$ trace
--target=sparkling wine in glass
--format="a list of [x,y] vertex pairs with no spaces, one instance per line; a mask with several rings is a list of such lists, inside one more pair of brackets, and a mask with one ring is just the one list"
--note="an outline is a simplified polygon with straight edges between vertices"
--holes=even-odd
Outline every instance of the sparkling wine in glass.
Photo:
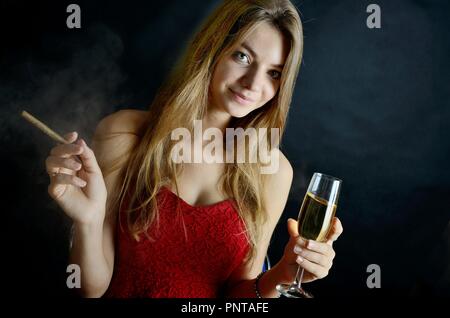
[[[330,229],[331,223],[336,211],[339,194],[342,182],[340,179],[320,173],[314,173],[303,201],[298,217],[298,231],[300,236],[305,239],[324,242]],[[295,280],[292,284],[280,284],[275,288],[283,295],[290,298],[313,298],[313,296],[302,288],[301,283],[303,278],[304,269],[299,265]]]

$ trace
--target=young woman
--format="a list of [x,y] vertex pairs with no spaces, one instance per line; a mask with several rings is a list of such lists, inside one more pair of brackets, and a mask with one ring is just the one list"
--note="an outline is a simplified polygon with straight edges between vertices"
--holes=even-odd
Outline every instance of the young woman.
[[[194,122],[200,119],[203,131],[213,128],[225,134],[227,128],[277,128],[282,136],[302,55],[302,28],[298,12],[288,0],[227,0],[208,18],[190,44],[186,54],[169,79],[160,90],[148,111],[123,110],[108,116],[100,122],[94,135],[92,149],[74,132],[65,136],[71,144],[54,146],[46,162],[46,169],[50,176],[49,194],[73,221],[73,235],[70,261],[81,266],[81,292],[86,297],[208,297],[277,297],[276,284],[293,282],[299,263],[305,270],[304,283],[327,276],[335,254],[331,244],[343,232],[339,220],[334,218],[327,242],[306,241],[299,237],[295,220],[288,220],[289,240],[280,261],[264,274],[260,275],[272,234],[286,203],[293,176],[291,165],[269,133],[245,150],[258,146],[279,155],[278,169],[272,174],[260,174],[262,162],[189,162],[177,163],[171,154],[174,144],[172,132],[180,126],[194,132]],[[200,152],[209,145],[203,141]],[[190,144],[193,154],[199,149]],[[231,151],[225,144],[224,152]]]

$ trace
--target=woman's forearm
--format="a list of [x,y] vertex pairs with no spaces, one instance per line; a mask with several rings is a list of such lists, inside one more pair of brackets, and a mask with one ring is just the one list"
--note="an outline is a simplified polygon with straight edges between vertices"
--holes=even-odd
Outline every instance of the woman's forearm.
[[70,262],[79,265],[81,270],[81,287],[80,292],[83,297],[98,297],[102,296],[108,287],[112,274],[112,270],[108,264],[104,255],[103,246],[103,222],[100,224],[74,224],[74,229],[73,233],[72,246],[70,254]]
[[[286,279],[284,273],[281,269],[277,264],[269,270],[265,272],[263,276],[259,279],[258,284],[258,289],[260,294],[262,298],[278,298],[279,294],[276,289],[276,285],[283,283],[293,283]],[[228,291],[227,297],[244,298],[252,298],[257,297],[255,290],[255,278],[250,280],[245,280],[234,286]]]

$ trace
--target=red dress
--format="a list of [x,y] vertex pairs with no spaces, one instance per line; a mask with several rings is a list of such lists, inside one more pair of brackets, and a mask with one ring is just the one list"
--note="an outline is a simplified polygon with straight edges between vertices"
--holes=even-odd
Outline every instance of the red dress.
[[[117,224],[114,273],[108,289],[103,297],[123,298],[127,297],[176,298],[207,298],[223,296],[225,283],[230,274],[241,264],[247,252],[249,247],[244,231],[245,227],[244,223],[240,218],[235,207],[235,201],[231,199],[205,206],[193,206],[187,203],[166,187],[162,187],[158,195],[158,202],[160,217],[160,225],[158,230],[156,226],[151,227],[148,232],[155,241],[151,242],[142,234],[138,243],[128,232],[124,213],[120,213],[122,220],[122,230]],[[180,209],[181,213],[177,213],[177,202]]]

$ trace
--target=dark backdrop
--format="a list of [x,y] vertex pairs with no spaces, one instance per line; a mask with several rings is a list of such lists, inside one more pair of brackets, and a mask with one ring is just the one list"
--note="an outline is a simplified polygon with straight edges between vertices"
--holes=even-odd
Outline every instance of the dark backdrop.
[[[450,110],[449,20],[450,4],[446,1],[429,0],[375,1],[381,8],[381,29],[369,29],[366,25],[366,6],[374,1],[306,1],[296,2],[302,14],[305,35],[304,58],[290,112],[282,149],[293,165],[295,176],[286,210],[274,234],[269,254],[273,263],[279,260],[287,239],[286,218],[296,216],[308,182],[313,172],[318,171],[341,177],[344,181],[338,214],[344,226],[344,235],[334,244],[338,254],[328,278],[307,285],[317,296],[398,295],[449,295],[449,280],[450,153],[449,132]],[[62,133],[77,129],[89,141],[98,120],[111,112],[125,108],[146,109],[194,30],[218,1],[158,1],[132,2],[80,1],[82,28],[69,30],[66,26],[68,1],[11,1],[0,1],[0,162],[3,170],[2,287],[14,295],[36,295],[47,296],[70,295],[65,285],[70,222],[47,194],[48,180],[43,163],[53,143],[48,138],[24,122],[18,115],[25,108]],[[378,264],[381,269],[381,290],[370,290],[366,285],[368,264]]]

